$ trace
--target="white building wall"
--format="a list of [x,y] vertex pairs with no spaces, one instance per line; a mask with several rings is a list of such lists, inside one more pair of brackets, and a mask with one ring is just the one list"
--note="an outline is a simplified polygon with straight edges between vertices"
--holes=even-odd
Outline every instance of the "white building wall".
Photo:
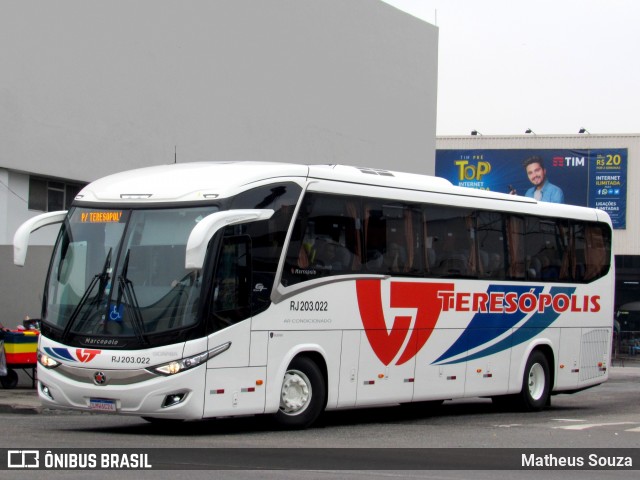
[[437,58],[437,28],[377,0],[151,0],[92,2],[80,0],[6,2],[0,16],[0,57],[3,73],[0,82],[0,167],[83,181],[135,167],[174,162],[174,148],[179,162],[210,160],[256,160],[310,163],[343,163],[421,172],[435,149]]
[[601,135],[589,134],[580,134],[576,135],[531,135],[509,136],[485,136],[437,137],[437,150],[480,149],[585,149],[608,148],[628,148],[627,191],[627,208],[626,212],[627,228],[614,230],[613,247],[615,255],[640,255],[640,165],[638,161],[640,157],[640,134]]
[[9,171],[6,169],[0,168],[0,245],[5,244],[8,237],[8,228],[9,230],[8,222],[9,214],[8,209],[9,205],[8,204],[10,192],[9,188]]
[[[7,319],[38,313],[47,255],[46,247],[34,249],[24,269],[11,266],[13,234],[21,222],[38,213],[27,209],[29,173],[84,183],[118,171],[147,166],[177,162],[247,160],[307,163],[340,163],[425,173],[435,158],[438,29],[379,0],[112,0],[105,2],[78,0],[24,0],[3,3],[0,15],[0,262],[0,310]],[[52,245],[56,228],[49,227],[35,233],[30,245]]]

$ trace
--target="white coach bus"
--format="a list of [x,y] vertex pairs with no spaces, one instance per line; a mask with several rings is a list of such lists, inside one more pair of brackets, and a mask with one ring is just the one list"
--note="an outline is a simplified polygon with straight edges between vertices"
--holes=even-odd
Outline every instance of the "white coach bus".
[[147,168],[112,175],[87,185],[77,196],[70,211],[46,213],[23,224],[14,236],[15,264],[24,264],[29,233],[45,225],[62,222],[46,281],[38,357],[38,393],[45,407],[139,415],[150,421],[270,414],[288,428],[307,428],[325,410],[419,402],[426,408],[445,399],[477,396],[518,402],[526,411],[544,409],[552,394],[575,392],[604,382],[608,378],[613,321],[613,269],[611,259],[612,223],[605,212],[580,207],[541,203],[527,198],[456,187],[440,178],[356,167],[237,162],[180,164]]

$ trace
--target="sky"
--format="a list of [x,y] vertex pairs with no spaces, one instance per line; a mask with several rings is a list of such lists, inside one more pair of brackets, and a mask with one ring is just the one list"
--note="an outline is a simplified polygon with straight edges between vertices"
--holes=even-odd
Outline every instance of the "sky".
[[593,134],[640,133],[640,0],[538,0],[525,2],[521,0],[382,0],[436,26],[439,30],[438,97],[437,135],[469,135],[473,129],[484,135],[501,135],[524,134],[528,128],[537,134],[576,134],[582,128]]

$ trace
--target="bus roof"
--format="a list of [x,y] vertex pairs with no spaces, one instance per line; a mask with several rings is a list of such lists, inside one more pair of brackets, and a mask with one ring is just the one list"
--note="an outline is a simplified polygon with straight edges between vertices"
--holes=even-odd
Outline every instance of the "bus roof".
[[[297,178],[302,180],[315,179],[346,183],[452,195],[474,199],[499,200],[511,205],[514,210],[519,210],[518,204],[535,206],[538,202],[533,199],[522,196],[454,186],[448,180],[434,176],[405,173],[381,169],[341,165],[311,165],[270,162],[194,162],[147,167],[123,172],[101,178],[87,185],[75,199],[83,203],[162,203],[212,200],[232,196],[248,188],[253,184]],[[536,207],[542,215],[575,216],[595,219],[596,210],[588,208],[554,204],[540,204]],[[596,211],[600,220],[610,222],[605,212]]]
[[[149,202],[186,201],[201,200],[215,196],[222,198],[234,194],[240,189],[257,182],[289,177],[308,178],[422,191],[431,191],[443,193],[453,193],[486,197],[502,196],[497,194],[453,186],[448,180],[433,176],[405,173],[373,168],[368,168],[340,165],[307,165],[287,163],[252,162],[195,162],[148,167],[126,171],[101,178],[87,185],[79,194],[83,202],[121,202],[125,200],[145,200]],[[510,196],[509,200],[531,202],[528,198]]]
[[514,202],[537,203],[533,199],[521,196],[511,195],[501,193],[455,186],[449,181],[441,177],[392,171],[382,169],[368,168],[340,165],[311,165],[309,177],[314,178],[346,182],[358,184],[379,186],[417,191],[449,194],[506,200]]
[[155,166],[126,171],[101,178],[89,184],[81,191],[76,199],[85,202],[143,202],[147,203],[170,202],[199,201],[217,198],[223,198],[236,193],[243,187],[260,181],[285,177],[308,177],[309,166],[284,163],[250,162],[192,162],[186,163]]

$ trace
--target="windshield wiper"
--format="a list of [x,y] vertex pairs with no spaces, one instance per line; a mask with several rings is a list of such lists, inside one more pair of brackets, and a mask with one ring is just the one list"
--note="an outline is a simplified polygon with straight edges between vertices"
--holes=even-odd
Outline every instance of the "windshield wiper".
[[[94,276],[77,305],[72,313],[62,334],[62,341],[65,342],[82,309],[85,305],[90,295],[98,281],[100,282],[100,288],[97,296],[94,302],[99,307],[108,280],[109,270],[111,264],[112,248],[110,248],[108,253],[101,273]],[[86,321],[89,310],[87,310],[82,320],[81,325]]]
[[132,283],[127,277],[130,255],[130,250],[128,250],[125,259],[121,273],[118,277],[118,281],[119,289],[117,299],[117,308],[120,308],[122,297],[124,295],[126,303],[132,307],[132,321],[131,321],[135,335],[142,344],[149,344],[144,335],[144,322],[140,312],[140,309],[136,294]]

